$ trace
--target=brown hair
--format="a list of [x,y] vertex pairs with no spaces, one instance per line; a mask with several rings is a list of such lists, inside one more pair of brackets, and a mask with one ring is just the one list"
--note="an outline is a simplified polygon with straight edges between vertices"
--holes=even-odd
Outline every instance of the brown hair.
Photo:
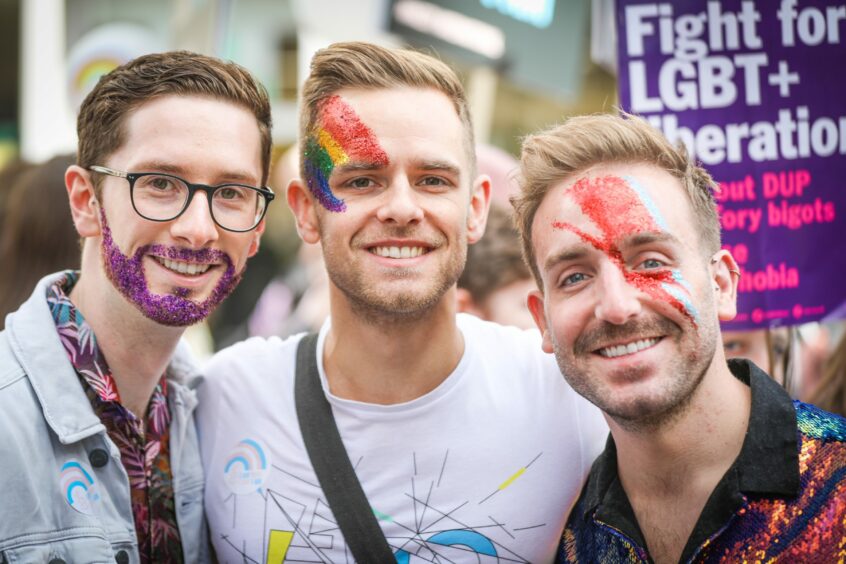
[[680,181],[691,204],[704,250],[709,255],[720,249],[720,224],[712,191],[718,187],[707,171],[694,162],[683,145],[674,147],[660,132],[643,119],[629,114],[621,116],[603,114],[574,117],[555,127],[527,137],[523,141],[521,159],[521,193],[512,199],[523,244],[524,256],[540,288],[544,288],[532,245],[532,225],[537,210],[551,186],[598,164],[625,163],[645,163],[661,168]]
[[262,148],[262,184],[266,183],[270,164],[271,144],[271,110],[266,90],[246,69],[234,63],[186,51],[172,51],[141,56],[104,75],[82,103],[77,119],[78,145],[78,165],[86,169],[93,165],[103,165],[106,157],[123,145],[126,133],[124,123],[129,113],[138,106],[154,98],[167,95],[202,96],[235,103],[251,111],[256,118],[260,132]]
[[48,274],[63,269],[78,269],[80,260],[77,236],[68,204],[64,182],[64,171],[75,161],[72,155],[54,157],[45,163],[28,169],[21,173],[10,186],[5,208],[0,216],[0,264],[8,265],[0,275],[0,329],[2,329],[6,314],[16,310],[28,297],[39,279]]
[[[472,124],[468,105],[463,86],[455,73],[448,65],[429,55],[406,49],[390,49],[365,42],[348,42],[333,44],[317,52],[312,59],[310,75],[303,85],[300,114],[300,139],[306,139],[314,130],[320,102],[342,89],[349,88],[374,89],[386,89],[403,86],[438,90],[450,99],[464,127],[467,152],[471,166],[471,172],[475,172],[475,155]],[[301,152],[301,174],[305,174]],[[303,142],[301,151],[306,147]]]
[[513,223],[512,214],[509,210],[497,205],[491,205],[484,236],[476,243],[468,247],[466,267],[458,281],[458,287],[466,289],[477,304],[481,304],[488,296],[497,290],[519,280],[530,279],[531,275],[522,257],[518,232]]

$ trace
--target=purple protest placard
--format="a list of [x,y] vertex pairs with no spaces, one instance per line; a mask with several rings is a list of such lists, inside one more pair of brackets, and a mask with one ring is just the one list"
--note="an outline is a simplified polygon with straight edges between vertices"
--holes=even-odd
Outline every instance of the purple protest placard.
[[737,318],[723,327],[731,330],[802,323],[832,316],[846,317],[846,244],[846,3],[842,0],[814,0],[647,2],[640,0],[617,0],[618,66],[621,108],[645,117],[672,141],[682,140],[721,185],[718,201],[725,248],[730,248],[741,268]]

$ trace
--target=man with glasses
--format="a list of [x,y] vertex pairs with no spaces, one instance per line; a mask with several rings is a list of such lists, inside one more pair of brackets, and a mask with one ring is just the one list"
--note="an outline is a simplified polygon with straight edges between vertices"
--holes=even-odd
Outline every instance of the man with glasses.
[[8,317],[0,341],[0,469],[4,489],[0,509],[0,562],[207,562],[207,538],[202,509],[203,478],[192,415],[196,403],[193,364],[179,341],[185,327],[203,320],[237,285],[248,258],[257,251],[264,213],[274,194],[266,187],[270,153],[270,108],[266,93],[243,67],[183,51],[143,56],[105,75],[82,104],[78,119],[78,164],[68,168],[65,177],[72,216],[82,240],[81,268],[44,277],[24,306]]

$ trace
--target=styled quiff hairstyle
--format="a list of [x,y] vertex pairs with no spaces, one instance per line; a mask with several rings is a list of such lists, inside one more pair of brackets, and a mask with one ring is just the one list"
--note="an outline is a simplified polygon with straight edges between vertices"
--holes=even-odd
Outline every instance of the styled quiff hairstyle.
[[538,208],[552,186],[600,164],[647,164],[656,166],[679,180],[690,203],[701,241],[700,248],[709,256],[720,249],[720,225],[713,193],[718,187],[707,171],[693,161],[683,144],[674,147],[661,133],[642,118],[628,114],[621,116],[602,114],[574,117],[559,125],[525,138],[522,145],[520,173],[520,194],[512,199],[523,246],[524,257],[541,289],[543,285],[532,244],[532,225]]
[[[378,90],[400,87],[409,87],[438,90],[450,99],[464,128],[465,142],[471,170],[475,174],[475,157],[473,127],[464,88],[455,72],[443,62],[426,54],[406,49],[391,49],[364,42],[345,42],[333,44],[317,52],[311,61],[310,74],[302,88],[299,138],[304,141],[315,131],[320,103],[340,90],[350,88]],[[300,159],[301,174],[305,175],[303,152],[301,152]],[[303,151],[306,145],[302,143]]]
[[271,110],[266,90],[246,69],[234,63],[186,51],[172,51],[141,56],[113,70],[100,78],[97,84],[82,103],[77,119],[78,145],[77,165],[86,169],[94,165],[104,165],[107,157],[122,146],[126,137],[124,124],[128,115],[139,106],[155,98],[170,95],[206,97],[239,105],[249,110],[255,116],[261,137],[262,163],[262,186],[267,182],[271,151]]

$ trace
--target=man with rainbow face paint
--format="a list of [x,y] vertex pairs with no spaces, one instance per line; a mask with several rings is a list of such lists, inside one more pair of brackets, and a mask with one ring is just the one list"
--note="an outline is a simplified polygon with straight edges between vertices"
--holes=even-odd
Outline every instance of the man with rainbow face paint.
[[[464,266],[468,246],[483,236],[490,193],[489,178],[476,173],[471,124],[464,91],[454,72],[437,59],[412,51],[387,49],[364,43],[337,44],[316,53],[301,96],[301,178],[289,184],[287,196],[305,244],[321,244],[330,283],[330,318],[318,333],[316,343],[318,394],[330,404],[344,447],[367,499],[360,518],[373,515],[386,543],[382,554],[399,562],[551,562],[567,513],[608,433],[600,412],[572,390],[561,377],[553,356],[542,352],[538,332],[497,325],[457,312],[456,283]],[[294,388],[297,350],[303,335],[286,339],[252,339],[218,354],[207,367],[198,416],[207,485],[205,499],[213,546],[220,562],[350,562],[354,558],[307,454],[298,422]]]
[[198,372],[180,338],[186,327],[205,318],[236,286],[248,258],[256,252],[271,191],[263,187],[268,174],[270,151],[270,105],[265,91],[245,69],[228,62],[184,51],[141,56],[104,76],[83,102],[78,116],[79,158],[65,173],[71,215],[82,240],[81,270],[55,273],[41,280],[30,298],[18,311],[8,316],[0,343],[0,472],[4,484],[0,517],[0,562],[209,562],[208,536],[202,509],[203,475],[193,417]]
[[558,554],[558,562],[831,562],[842,560],[846,530],[846,420],[790,398],[781,387],[747,359],[725,360],[718,322],[733,318],[739,272],[730,252],[721,249],[719,223],[711,190],[715,187],[708,173],[691,161],[684,147],[674,147],[645,121],[634,116],[579,116],[523,141],[521,195],[514,201],[525,253],[540,289],[529,295],[529,308],[543,336],[543,350],[554,352],[563,375],[578,392],[602,409],[612,432],[604,453],[598,458],[567,523]]

